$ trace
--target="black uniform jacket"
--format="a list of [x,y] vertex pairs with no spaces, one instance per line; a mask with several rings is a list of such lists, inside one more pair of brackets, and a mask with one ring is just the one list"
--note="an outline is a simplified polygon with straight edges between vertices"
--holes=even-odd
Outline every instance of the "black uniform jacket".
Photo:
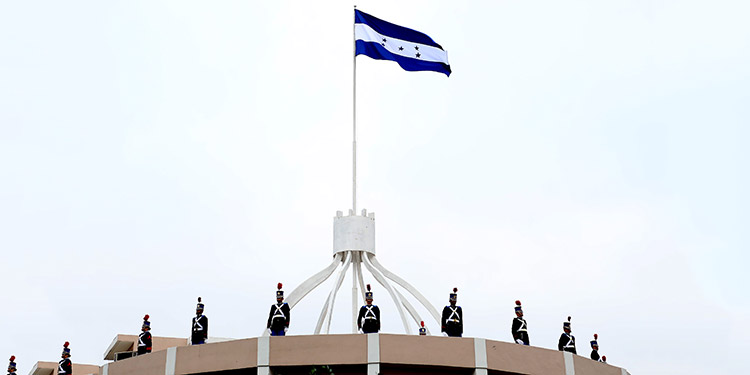
[[[461,335],[463,332],[463,318],[462,309],[459,305],[452,308],[451,306],[445,306],[442,312],[441,327],[441,332],[446,332],[449,336],[454,335]],[[455,314],[453,309],[455,308]]]
[[151,353],[152,349],[152,336],[149,330],[144,332],[142,332],[139,336],[137,353],[140,355],[142,354]]
[[563,333],[559,340],[558,346],[558,350],[563,351],[567,351],[572,353],[577,354],[575,344],[575,337],[566,333]]
[[196,344],[203,342],[208,338],[208,319],[204,314],[199,317],[197,316],[192,318],[192,326],[191,343]]
[[592,351],[590,356],[592,360],[599,361],[600,359],[600,355],[598,354],[598,350],[592,350]]
[[527,324],[525,320],[521,317],[517,317],[513,319],[512,326],[512,334],[514,341],[520,339],[527,345],[530,345],[527,329]]
[[59,365],[58,374],[61,375],[72,375],[72,363],[69,358],[65,358],[59,361]]
[[284,302],[281,304],[275,304],[271,305],[271,307],[267,323],[267,328],[274,330],[281,330],[289,327],[290,321],[290,308],[288,304]]
[[359,313],[357,319],[358,328],[368,332],[379,332],[380,328],[380,313],[379,309],[377,305],[371,305],[371,311],[368,311],[368,305],[365,305],[360,308]]

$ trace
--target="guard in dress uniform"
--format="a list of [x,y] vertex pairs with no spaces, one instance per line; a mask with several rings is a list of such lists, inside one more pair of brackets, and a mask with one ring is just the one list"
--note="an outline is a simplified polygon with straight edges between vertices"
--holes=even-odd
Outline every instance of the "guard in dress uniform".
[[523,312],[520,300],[515,300],[515,312],[516,316],[513,320],[511,330],[513,338],[516,343],[523,345],[530,345],[529,336],[527,330],[527,323],[523,316]]
[[445,306],[442,313],[441,326],[441,331],[450,337],[461,337],[463,332],[463,320],[462,309],[460,306],[456,306],[457,298],[457,288],[453,288],[453,293],[450,294],[449,299],[450,306]]
[[72,375],[73,373],[72,367],[72,363],[69,358],[71,356],[69,347],[69,342],[65,341],[63,351],[61,357],[63,358],[59,361],[58,368],[58,375]]
[[427,331],[424,325],[424,321],[421,321],[420,324],[421,325],[419,329],[419,335],[421,336],[425,336],[427,335]]
[[575,337],[571,333],[571,318],[572,317],[568,316],[568,321],[563,323],[564,332],[561,336],[559,340],[558,346],[558,350],[570,352],[577,355],[575,343]]
[[8,371],[8,375],[14,375],[16,372],[16,363],[14,362],[16,357],[13,354],[10,358],[9,362]]
[[373,295],[370,284],[366,284],[367,291],[365,294],[366,305],[363,305],[360,309],[357,320],[359,330],[363,333],[377,333],[380,329],[380,311],[378,306],[372,304],[373,300]]
[[208,337],[208,318],[203,314],[204,310],[204,305],[202,301],[201,297],[198,297],[198,302],[196,308],[196,317],[192,317],[192,326],[191,341],[191,345],[195,345],[204,344]]
[[152,336],[150,332],[150,327],[149,316],[150,315],[146,314],[143,319],[142,331],[139,335],[138,341],[137,354],[140,355],[144,354],[151,353],[152,349]]
[[290,308],[288,303],[283,302],[284,297],[284,293],[282,289],[283,284],[278,282],[276,296],[277,303],[272,305],[270,310],[267,324],[267,328],[269,331],[271,336],[285,336],[285,334],[288,330],[290,322]]
[[599,350],[597,339],[598,341],[598,335],[594,333],[594,340],[590,341],[591,346],[592,350],[590,357],[593,360],[598,361],[600,360],[600,356],[598,353],[598,348]]

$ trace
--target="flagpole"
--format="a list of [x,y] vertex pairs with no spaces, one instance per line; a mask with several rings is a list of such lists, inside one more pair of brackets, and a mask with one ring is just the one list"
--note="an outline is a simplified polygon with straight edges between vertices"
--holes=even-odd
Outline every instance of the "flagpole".
[[[352,205],[353,215],[356,215],[356,22],[353,22],[353,188],[352,186],[353,201]],[[357,267],[354,265],[352,276],[352,299],[351,303],[352,307],[352,333],[357,333],[357,324],[358,308],[357,304],[358,300],[357,281]],[[356,254],[352,260],[355,265],[357,265],[356,259],[358,259]],[[356,12],[356,5],[353,6]]]
[[[353,200],[352,205],[353,215],[357,215],[356,210],[357,210],[356,203],[356,191],[357,193],[356,184],[356,34],[355,23],[353,23],[353,176],[352,174],[353,180],[352,192]],[[356,11],[356,4],[354,7]]]

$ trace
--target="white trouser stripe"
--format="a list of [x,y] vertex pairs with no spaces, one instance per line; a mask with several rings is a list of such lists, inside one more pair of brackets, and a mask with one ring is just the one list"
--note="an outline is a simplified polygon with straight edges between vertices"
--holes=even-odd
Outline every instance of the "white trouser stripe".
[[[382,46],[391,53],[409,58],[422,60],[426,61],[448,63],[447,53],[441,49],[431,46],[381,35],[368,25],[357,23],[355,25],[355,40],[362,40],[368,42],[373,42],[386,45]],[[420,53],[420,58],[416,57],[416,52]],[[384,38],[387,42],[382,42]]]

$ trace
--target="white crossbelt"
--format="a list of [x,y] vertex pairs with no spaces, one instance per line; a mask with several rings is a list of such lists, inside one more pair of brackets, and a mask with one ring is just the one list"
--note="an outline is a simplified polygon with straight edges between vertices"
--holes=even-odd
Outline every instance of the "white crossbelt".
[[275,304],[276,310],[276,311],[273,316],[274,320],[277,316],[278,317],[286,318],[282,311],[281,312],[281,307],[283,307],[283,304],[277,304],[276,306]]
[[59,362],[59,369],[58,374],[64,374],[67,372],[65,371],[64,371],[62,367],[62,363],[65,361],[63,360]]
[[139,341],[138,347],[142,346],[146,346],[146,345],[142,340],[142,339],[145,334],[141,333],[143,334],[140,334],[138,339]]
[[367,310],[367,311],[365,314],[365,319],[372,319],[377,320],[377,318],[373,311],[371,310],[375,307],[373,306],[365,306]]
[[[450,321],[456,322],[460,322],[459,317],[457,311],[458,307],[452,307],[448,306],[452,311],[452,312],[448,319]],[[453,317],[455,316],[456,318]]]
[[194,327],[193,325],[194,330],[198,330],[199,331],[203,330],[203,326],[199,323],[199,319],[203,316],[201,314],[201,316],[194,318]]
[[566,334],[567,335],[569,340],[567,344],[566,344],[564,348],[573,348],[574,346],[573,344],[572,346],[573,340],[572,335]]
[[526,321],[522,319],[518,318],[518,319],[521,323],[521,325],[517,332],[527,332]]

